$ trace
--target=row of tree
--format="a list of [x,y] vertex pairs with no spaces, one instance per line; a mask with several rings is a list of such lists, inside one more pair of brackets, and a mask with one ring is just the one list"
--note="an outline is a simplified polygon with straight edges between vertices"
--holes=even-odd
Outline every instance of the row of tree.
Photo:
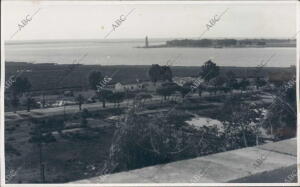
[[194,40],[188,39],[184,39],[182,40],[177,40],[167,41],[166,44],[168,46],[173,46],[192,47],[212,47],[216,45],[219,46],[236,46],[255,45],[265,45],[267,41],[263,40],[250,40],[248,39],[244,40],[226,39],[213,40],[209,39]]
[[[172,69],[168,66],[160,66],[157,64],[151,66],[148,72],[150,80],[154,83],[160,81],[167,82],[157,89],[157,93],[165,98],[171,95],[177,91],[179,91],[183,97],[189,92],[197,90],[200,97],[203,91],[213,92],[216,94],[217,90],[218,91],[228,92],[234,89],[244,90],[251,84],[245,77],[242,81],[238,82],[235,75],[232,71],[228,72],[225,76],[220,75],[219,70],[220,68],[213,62],[209,60],[201,67],[201,71],[198,76],[206,82],[203,84],[196,84],[192,82],[187,83],[182,86],[179,86],[172,82]],[[90,88],[96,91],[97,98],[103,103],[104,108],[106,101],[112,102],[118,104],[123,101],[126,97],[126,93],[115,93],[110,90],[105,88],[106,85],[102,85],[103,89],[97,90],[98,85],[104,78],[101,72],[95,71],[90,74],[88,78],[89,82]],[[31,88],[31,84],[27,78],[17,77],[13,83],[10,89],[12,94],[11,97],[10,102],[13,107],[15,112],[19,104],[19,97],[25,93],[28,93],[26,103],[28,112],[37,102],[31,97],[29,93]],[[85,99],[82,95],[79,95],[75,98],[79,106],[79,110],[81,110],[81,107]],[[266,84],[264,80],[258,77],[257,76],[256,84],[257,88],[258,88]],[[43,97],[42,104],[44,108],[45,103],[44,96]],[[149,95],[146,97],[150,97]]]
[[[201,80],[198,79],[192,82],[188,82],[181,86],[177,85],[177,84],[170,81],[164,83],[159,87],[157,88],[156,92],[160,95],[166,99],[176,92],[179,92],[183,98],[189,93],[197,91],[200,97],[202,95],[203,91],[205,91],[216,94],[218,91],[226,93],[230,92],[235,89],[243,91],[250,85],[250,81],[246,78],[243,78],[239,83],[235,75],[232,71],[227,72],[225,76],[220,75],[219,68],[216,64],[209,60],[203,65],[199,74],[199,78],[201,78]],[[266,85],[266,81],[257,76],[255,84],[258,90],[262,86]],[[159,79],[151,78],[154,82]],[[155,75],[150,74],[150,78]],[[153,68],[158,66],[152,66]],[[204,80],[204,82],[201,81]]]

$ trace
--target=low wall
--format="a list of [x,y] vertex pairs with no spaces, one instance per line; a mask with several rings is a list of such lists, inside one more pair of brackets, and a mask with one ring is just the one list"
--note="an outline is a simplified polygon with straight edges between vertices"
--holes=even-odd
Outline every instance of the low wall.
[[159,165],[152,166],[134,170],[95,177],[78,181],[70,182],[73,183],[155,183],[229,183],[227,182],[236,183],[293,183],[297,182],[297,145],[296,138],[294,138],[274,143],[270,143],[259,146],[240,149],[206,156]]

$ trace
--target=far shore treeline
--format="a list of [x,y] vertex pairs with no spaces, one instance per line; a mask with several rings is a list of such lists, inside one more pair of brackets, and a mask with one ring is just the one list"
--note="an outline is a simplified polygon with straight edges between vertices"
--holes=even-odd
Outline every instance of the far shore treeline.
[[[110,76],[118,70],[109,84],[114,84],[118,82],[124,84],[135,83],[138,81],[150,81],[148,74],[151,65],[115,65],[111,66],[91,65],[81,65],[59,64],[49,63],[37,64],[22,62],[6,62],[6,79],[12,75],[16,75],[19,71],[23,71],[22,77],[27,77],[32,84],[31,91],[42,91],[58,89],[86,89],[88,85],[88,77],[91,72],[95,71],[99,71],[106,76]],[[201,66],[171,66],[173,77],[198,77]],[[220,74],[225,74],[230,71],[234,72],[239,78],[246,75],[250,76],[254,74],[257,68],[258,67],[238,67],[220,66]],[[264,77],[271,73],[289,73],[293,71],[292,69],[287,67],[283,68],[279,67],[263,67],[261,73]]]
[[210,47],[214,48],[233,47],[239,47],[237,48],[246,47],[296,47],[296,40],[294,39],[239,39],[241,40],[235,39],[174,39],[176,40],[172,40],[166,41],[166,43],[162,45],[154,45],[144,46],[147,48],[154,48],[175,47],[206,47],[204,48]]

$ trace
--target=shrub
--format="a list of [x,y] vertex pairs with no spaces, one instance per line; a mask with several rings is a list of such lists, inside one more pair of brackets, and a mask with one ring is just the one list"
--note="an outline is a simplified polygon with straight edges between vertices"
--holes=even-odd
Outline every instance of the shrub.
[[15,148],[10,144],[9,143],[5,143],[5,153],[8,154],[13,154],[17,156],[21,156],[21,153]]
[[139,168],[151,165],[164,163],[177,160],[185,159],[217,152],[223,150],[223,142],[220,137],[216,128],[203,128],[199,130],[192,128],[187,128],[184,122],[181,123],[178,121],[186,119],[187,115],[181,115],[179,120],[177,121],[171,117],[177,114],[170,114],[166,116],[162,114],[158,114],[154,116],[140,116],[135,114],[135,108],[128,112],[128,116],[120,124],[115,132],[113,140],[114,140],[110,148],[110,154],[108,159],[105,163],[103,174]]
[[234,96],[226,101],[223,107],[220,112],[220,119],[224,126],[224,140],[226,144],[227,149],[234,149],[244,147],[253,146],[259,143],[258,138],[260,135],[259,126],[260,128],[260,120],[263,120],[262,108],[253,103],[249,104],[242,102],[241,96]]
[[291,80],[283,85],[279,90],[272,104],[267,114],[266,119],[264,125],[265,127],[270,129],[272,135],[278,140],[294,137],[296,136],[297,129],[297,108],[296,101],[297,103],[296,96],[296,84],[295,80]]

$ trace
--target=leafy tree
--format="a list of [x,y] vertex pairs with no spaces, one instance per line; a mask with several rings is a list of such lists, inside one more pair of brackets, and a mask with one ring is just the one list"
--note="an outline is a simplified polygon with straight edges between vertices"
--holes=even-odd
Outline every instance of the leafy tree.
[[206,62],[205,63],[202,67],[201,77],[207,82],[208,82],[212,79],[218,76],[219,74],[219,67],[215,64],[217,63],[214,63],[210,60]]
[[80,114],[81,118],[81,125],[85,127],[87,127],[88,121],[87,120],[88,116],[89,118],[91,114],[89,113],[88,109],[85,108],[85,110],[84,108]]
[[107,100],[113,95],[113,92],[111,90],[105,89],[103,89],[99,92],[97,92],[97,96],[98,98],[102,103],[103,108],[107,107],[106,106],[106,104],[105,106]]
[[101,72],[99,71],[92,71],[94,72],[90,73],[89,77],[88,77],[90,88],[94,90],[97,90],[97,86],[101,80],[105,79],[104,78]]
[[216,77],[211,80],[213,87],[214,85],[214,90],[216,96],[216,94],[217,90],[221,90],[222,87],[226,80],[225,81],[225,77],[219,76]]
[[250,83],[246,78],[243,78],[241,82],[240,81],[239,86],[241,89],[241,94],[243,90],[244,91],[245,91],[248,85],[249,87]]
[[160,66],[157,64],[153,64],[149,70],[148,72],[150,79],[153,83],[155,83],[159,80],[160,76],[159,78],[160,74]]
[[160,72],[161,78],[163,81],[167,81],[172,82],[172,72],[170,66],[162,66]]
[[157,94],[158,94],[164,97],[164,100],[166,100],[168,96],[170,96],[175,93],[175,92],[179,90],[179,86],[177,84],[173,83],[164,83],[166,84],[162,84],[162,86],[156,89],[158,90],[156,90]]
[[199,79],[197,79],[192,82],[188,82],[183,85],[185,87],[189,87],[191,88],[191,92],[197,91],[199,96],[200,97],[201,97],[203,92],[205,89],[205,85],[201,84],[203,83],[197,80]]
[[26,77],[22,78],[24,77],[17,77],[15,81],[13,83],[11,87],[12,91],[13,94],[15,95],[19,95],[24,93],[30,90],[31,88],[31,84],[27,78]]
[[118,105],[117,105],[119,108],[121,101],[122,103],[125,98],[125,93],[123,92],[118,92],[114,93],[115,100]]
[[236,74],[235,76],[234,72],[230,71],[226,73],[226,83],[229,90],[230,91],[232,91],[234,89],[239,89],[239,85],[236,79]]
[[296,87],[296,82],[294,79],[287,82],[281,87],[279,89],[278,93],[276,93],[276,96],[270,108],[268,108],[268,113],[267,111],[266,119],[263,125],[270,130],[270,134],[274,136],[275,138],[279,140],[294,137],[296,136],[297,128],[297,110]]
[[144,167],[151,165],[160,164],[178,160],[186,159],[199,156],[218,152],[223,149],[223,142],[221,138],[218,134],[216,128],[203,128],[198,130],[193,128],[188,128],[184,122],[185,116],[182,116],[182,111],[175,114],[171,113],[167,116],[160,114],[153,116],[144,116],[136,114],[139,107],[130,109],[125,120],[120,122],[114,136],[112,144],[110,149],[110,153],[108,158],[104,165],[103,174],[128,170]]
[[17,108],[19,105],[20,104],[19,99],[17,96],[18,95],[13,94],[12,99],[11,98],[10,102],[14,110],[14,114],[15,112],[16,114]]
[[203,92],[205,89],[205,87],[203,85],[199,85],[198,88],[197,87],[199,97],[201,97]]
[[255,81],[256,87],[258,89],[261,87],[266,85],[267,83],[265,80],[258,77],[257,77]]
[[43,119],[38,119],[32,118],[30,119],[31,123],[35,124],[33,128],[31,129],[29,142],[37,145],[39,150],[39,160],[40,168],[41,182],[44,183],[46,182],[45,175],[45,167],[43,155],[43,146],[56,141],[55,137],[52,135],[52,131],[57,130],[57,131],[61,131],[64,127],[64,122],[61,120],[57,118]]
[[165,100],[166,100],[168,95],[169,97],[172,93],[169,89],[162,87],[158,88],[157,87],[156,91],[158,95],[161,95],[164,99]]
[[151,81],[154,83],[156,83],[158,81],[167,81],[167,79],[170,83],[172,80],[172,72],[170,67],[168,66],[161,66],[157,64],[153,64],[149,70],[148,73],[149,76]]
[[114,105],[118,107],[119,107],[121,102],[125,99],[125,93],[123,92],[116,92],[114,93],[108,97],[108,100],[116,104]]
[[[18,96],[23,94],[31,89],[31,84],[27,78],[25,77],[17,77],[10,88],[12,91],[12,97],[11,104],[14,109],[15,114],[17,109],[17,108],[19,105],[19,100]],[[29,100],[27,101],[32,101],[33,100]],[[28,102],[29,105],[30,102]],[[29,110],[30,112],[30,107]]]
[[81,111],[83,102],[84,102],[85,98],[80,94],[76,97],[76,101],[78,102],[79,107],[79,111]]
[[28,94],[26,101],[27,111],[30,112],[31,107],[35,104],[35,100],[29,95]]
[[184,98],[191,90],[191,86],[187,85],[182,85],[184,86],[179,87],[179,91],[181,94],[182,98]]
[[255,104],[248,104],[243,102],[240,96],[234,96],[227,100],[221,110],[222,114],[220,118],[224,126],[224,138],[226,142],[228,149],[234,149],[244,147],[253,146],[258,143],[258,138],[260,135],[259,129],[258,131],[260,120],[263,118],[262,113],[262,108],[260,108]]

